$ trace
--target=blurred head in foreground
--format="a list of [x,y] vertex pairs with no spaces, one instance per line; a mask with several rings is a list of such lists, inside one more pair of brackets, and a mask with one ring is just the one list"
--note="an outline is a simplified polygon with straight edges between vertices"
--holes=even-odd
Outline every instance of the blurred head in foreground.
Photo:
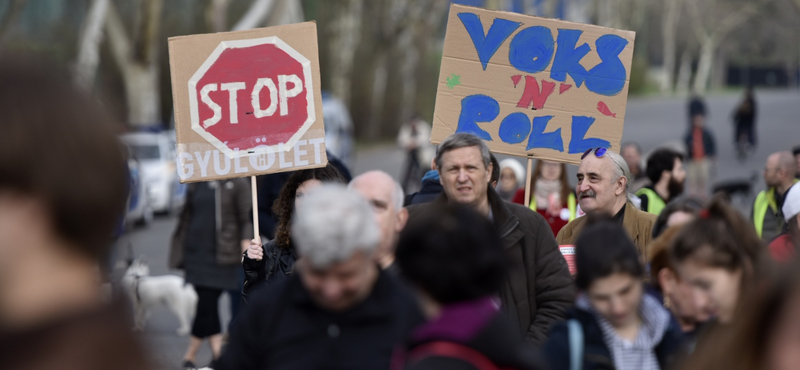
[[697,303],[704,311],[712,313],[722,323],[729,323],[733,320],[742,296],[755,284],[764,260],[762,256],[765,249],[761,243],[752,225],[741,215],[723,200],[718,197],[713,199],[708,208],[700,211],[698,218],[685,225],[676,237],[670,249],[672,264],[677,268],[678,276],[690,284],[694,290]]
[[687,359],[683,369],[691,370],[712,368],[742,370],[783,370],[796,369],[800,361],[800,307],[800,267],[795,260],[791,265],[784,266],[776,278],[769,279],[751,296],[742,302],[741,313],[729,327],[718,327],[700,342],[695,353]]
[[0,260],[0,328],[10,325],[24,327],[53,317],[81,311],[99,300],[99,277],[96,272],[99,261],[107,252],[113,229],[121,216],[126,200],[127,169],[121,146],[115,136],[115,121],[105,114],[91,97],[77,90],[52,67],[45,69],[32,60],[0,61],[0,112],[2,116],[0,142]]

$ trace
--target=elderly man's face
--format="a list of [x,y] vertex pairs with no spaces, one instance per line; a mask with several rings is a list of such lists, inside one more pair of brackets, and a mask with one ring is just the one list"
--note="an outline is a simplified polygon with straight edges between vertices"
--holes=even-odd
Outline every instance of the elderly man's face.
[[614,206],[620,197],[625,197],[625,180],[622,178],[612,181],[614,177],[612,160],[606,156],[597,158],[592,152],[581,161],[578,171],[576,191],[582,211],[588,212],[597,210],[604,211],[613,215],[618,211]]
[[440,173],[440,180],[445,192],[450,200],[463,204],[477,207],[485,201],[487,197],[487,189],[490,178],[491,168],[487,168],[484,163],[480,150],[476,145],[469,147],[464,147],[448,151],[442,155],[442,168],[439,169]]
[[394,252],[394,245],[398,235],[405,225],[407,218],[407,210],[400,204],[395,204],[392,196],[396,185],[393,179],[384,173],[375,171],[361,175],[352,181],[351,187],[369,202],[372,207],[375,216],[381,231],[382,240],[379,249],[379,259],[383,256]]
[[302,282],[315,302],[321,307],[330,311],[339,312],[351,308],[365,299],[372,290],[377,272],[377,267],[372,257],[360,251],[355,253],[348,259],[320,269],[310,264],[306,258],[301,258],[296,262]]

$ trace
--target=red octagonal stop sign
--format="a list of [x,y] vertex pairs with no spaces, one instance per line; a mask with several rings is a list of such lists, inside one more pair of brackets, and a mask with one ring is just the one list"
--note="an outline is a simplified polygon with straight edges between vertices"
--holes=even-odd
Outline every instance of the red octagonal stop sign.
[[221,42],[188,82],[190,107],[191,128],[221,151],[232,157],[242,156],[264,147],[270,147],[276,152],[290,148],[314,124],[315,114],[310,61],[277,37],[273,36],[258,39],[227,41]]

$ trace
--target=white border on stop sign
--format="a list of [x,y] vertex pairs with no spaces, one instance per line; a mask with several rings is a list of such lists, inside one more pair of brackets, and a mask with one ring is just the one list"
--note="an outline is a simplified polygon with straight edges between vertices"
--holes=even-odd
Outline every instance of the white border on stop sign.
[[[191,126],[193,130],[230,158],[266,154],[269,148],[274,152],[284,151],[288,152],[313,124],[316,121],[313,91],[313,83],[311,75],[311,64],[309,60],[275,35],[263,38],[226,41],[221,42],[192,76],[188,81]],[[268,146],[262,145],[246,150],[232,150],[225,144],[202,128],[199,118],[199,108],[197,100],[197,83],[217,60],[223,51],[229,49],[250,47],[265,44],[273,44],[288,54],[302,65],[306,93],[308,117],[298,131],[286,142]]]

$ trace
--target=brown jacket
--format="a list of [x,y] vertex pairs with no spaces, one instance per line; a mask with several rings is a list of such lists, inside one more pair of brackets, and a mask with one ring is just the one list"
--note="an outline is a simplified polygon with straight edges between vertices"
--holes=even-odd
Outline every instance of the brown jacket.
[[[500,199],[495,190],[490,188],[488,194],[494,223],[498,230],[511,265],[509,271],[509,275],[501,289],[500,296],[503,308],[519,327],[527,342],[537,347],[545,341],[551,326],[565,317],[567,308],[571,306],[575,298],[572,280],[567,265],[556,244],[549,226],[542,216],[521,205],[509,203]],[[434,202],[408,206],[410,217],[424,213],[428,207],[440,206],[448,201],[446,193],[442,193]]]
[[[216,189],[217,205],[217,245],[216,262],[222,265],[228,265],[240,263],[242,258],[241,241],[253,238],[253,225],[250,215],[252,203],[249,181],[244,177],[218,181],[219,185]],[[190,184],[187,190],[186,203],[180,215],[178,224],[172,238],[169,268],[183,269],[183,259],[184,243],[192,214],[192,199],[196,184]]]
[[[623,226],[638,249],[640,254],[644,261],[648,261],[650,257],[648,247],[651,241],[653,226],[656,220],[657,216],[637,209],[632,203],[626,202],[623,222]],[[556,238],[559,245],[574,245],[586,221],[587,217],[580,217],[570,222],[561,229]]]

